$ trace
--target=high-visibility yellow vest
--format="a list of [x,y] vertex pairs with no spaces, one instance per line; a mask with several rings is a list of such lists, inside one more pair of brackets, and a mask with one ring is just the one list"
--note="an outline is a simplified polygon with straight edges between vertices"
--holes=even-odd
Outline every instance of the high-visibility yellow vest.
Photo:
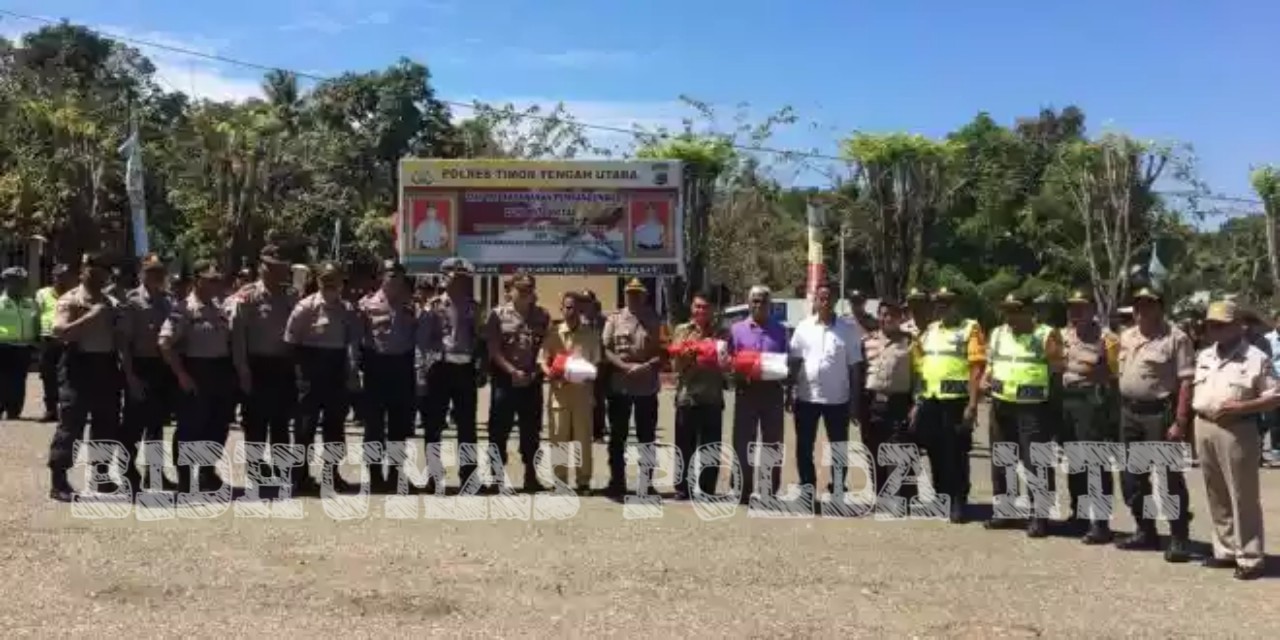
[[57,302],[59,296],[51,285],[40,289],[36,293],[36,303],[39,310],[40,328],[41,336],[48,336],[52,335],[52,331]]
[[970,367],[967,350],[968,340],[973,328],[974,320],[966,320],[957,327],[944,327],[939,320],[929,325],[920,339],[922,355],[919,373],[923,388],[921,394],[924,398],[943,399],[952,399],[968,397]]
[[996,329],[992,337],[991,361],[992,371],[992,396],[1004,402],[1023,404],[1041,403],[1048,400],[1050,383],[1050,367],[1045,351],[1045,344],[1053,329],[1046,325],[1039,325],[1030,333],[1017,335],[1004,324]]
[[4,294],[0,294],[0,344],[32,344],[37,338],[35,327],[37,312],[36,306],[30,299],[15,300]]

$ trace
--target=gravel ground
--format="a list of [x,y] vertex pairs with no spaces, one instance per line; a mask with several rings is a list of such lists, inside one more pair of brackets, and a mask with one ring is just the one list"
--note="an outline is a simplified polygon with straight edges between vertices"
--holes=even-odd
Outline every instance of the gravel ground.
[[[306,517],[296,520],[221,517],[144,522],[74,519],[67,506],[50,503],[44,463],[52,427],[26,420],[0,423],[0,628],[6,637],[126,633],[144,637],[235,637],[281,633],[318,636],[401,637],[420,635],[506,637],[699,636],[714,637],[1276,637],[1280,579],[1237,584],[1227,571],[1164,563],[1158,554],[1086,547],[1067,535],[1032,541],[1019,532],[985,532],[979,524],[830,518],[781,520],[750,517],[741,511],[717,522],[700,519],[689,504],[667,503],[659,520],[626,520],[619,505],[602,498],[584,498],[577,515],[564,521],[387,519],[376,502],[368,518],[335,522],[314,499],[304,501]],[[1263,471],[1264,508],[1269,522],[1280,521],[1280,471]],[[1208,540],[1202,480],[1196,471],[1189,478],[1193,493],[1195,539]],[[981,446],[974,459],[974,500],[989,501],[988,475]],[[665,399],[660,439],[670,442],[671,408]],[[607,479],[603,447],[597,447],[596,483]],[[27,414],[40,408],[33,392]],[[1132,527],[1124,516],[1116,528]]]

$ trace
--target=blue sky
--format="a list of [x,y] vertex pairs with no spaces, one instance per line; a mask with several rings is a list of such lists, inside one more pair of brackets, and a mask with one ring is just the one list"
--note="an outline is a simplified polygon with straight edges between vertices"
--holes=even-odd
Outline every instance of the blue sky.
[[[1280,161],[1280,87],[1274,71],[1280,56],[1280,2],[1261,0],[1120,0],[931,2],[911,1],[634,0],[629,2],[577,0],[221,0],[215,3],[150,0],[0,0],[0,8],[49,17],[64,17],[111,32],[318,74],[381,67],[403,55],[427,62],[443,98],[566,104],[581,120],[615,126],[676,124],[685,112],[675,99],[683,93],[720,105],[728,120],[735,104],[747,101],[756,115],[788,104],[796,108],[802,123],[778,136],[776,145],[835,153],[838,138],[854,130],[906,130],[940,136],[985,109],[1003,123],[1046,106],[1078,105],[1086,111],[1093,133],[1112,127],[1146,138],[1191,142],[1196,148],[1202,175],[1216,193],[1252,197],[1246,177],[1251,164]],[[163,84],[218,99],[254,94],[259,72],[143,48],[158,62]],[[0,32],[12,36],[34,25],[5,17]]]

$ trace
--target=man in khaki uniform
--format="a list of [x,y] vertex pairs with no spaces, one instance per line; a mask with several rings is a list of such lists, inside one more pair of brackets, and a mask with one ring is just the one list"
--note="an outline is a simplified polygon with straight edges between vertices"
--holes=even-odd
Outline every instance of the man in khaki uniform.
[[1207,309],[1206,322],[1210,345],[1198,354],[1194,378],[1195,432],[1213,525],[1213,555],[1204,561],[1208,567],[1235,567],[1236,579],[1249,580],[1260,577],[1264,570],[1263,527],[1259,493],[1259,471],[1256,461],[1261,454],[1261,440],[1255,421],[1259,414],[1280,407],[1280,383],[1266,353],[1247,343],[1235,302],[1215,302]]
[[[177,384],[171,369],[162,358],[158,344],[160,330],[171,314],[175,301],[165,290],[167,271],[162,261],[152,254],[141,262],[142,284],[126,294],[121,317],[123,327],[120,357],[126,385],[126,392],[122,425],[131,463],[137,463],[138,441],[157,442],[164,440],[164,427],[177,407]],[[159,483],[151,489],[174,488],[163,474],[164,460],[147,460],[149,469],[147,481]],[[137,473],[132,466],[125,471],[136,483]],[[173,459],[177,461],[176,438]]]
[[[1162,298],[1158,292],[1144,287],[1135,293],[1133,305],[1135,324],[1122,332],[1119,339],[1119,390],[1121,398],[1120,441],[1126,445],[1142,442],[1184,441],[1190,428],[1192,379],[1194,372],[1194,353],[1190,338],[1165,319]],[[1138,525],[1137,531],[1116,544],[1121,549],[1154,549],[1158,547],[1156,521],[1143,518],[1144,499],[1153,493],[1149,472],[1135,473],[1126,469],[1122,473],[1124,499]],[[1166,562],[1186,562],[1189,558],[1189,538],[1190,504],[1183,472],[1170,471],[1166,474],[1170,495],[1178,500],[1178,515],[1170,524],[1170,540],[1165,552]]]
[[544,309],[536,304],[535,281],[532,275],[518,274],[508,280],[509,301],[491,310],[485,323],[485,337],[493,370],[489,419],[490,443],[497,448],[503,467],[508,461],[507,443],[513,424],[519,429],[519,449],[524,466],[524,488],[527,493],[543,490],[537,479],[534,463],[541,436],[542,400],[542,371],[538,362],[538,355],[550,328],[550,317]]
[[[118,439],[121,379],[117,355],[120,338],[116,333],[120,315],[114,303],[103,291],[109,276],[104,260],[96,254],[85,254],[81,261],[80,284],[58,298],[51,335],[66,345],[59,367],[59,422],[50,447],[49,466],[51,470],[51,499],[70,503],[74,493],[65,473],[71,468],[74,443],[82,437],[87,421],[91,420],[90,441],[110,441]],[[98,489],[113,494],[119,487],[111,482],[99,482]],[[105,465],[97,469],[98,476],[105,476],[108,470]]]
[[[576,473],[576,487],[579,495],[588,495],[591,490],[590,484],[593,470],[594,382],[574,383],[556,377],[550,366],[559,354],[569,354],[598,365],[602,358],[600,340],[595,328],[583,321],[580,306],[589,304],[589,300],[574,291],[563,295],[562,307],[563,321],[556,322],[543,344],[543,368],[550,382],[550,397],[548,402],[549,438],[553,444],[576,442],[581,450],[581,464]],[[555,473],[561,482],[567,482],[567,468],[563,465],[555,465]]]
[[[335,454],[345,455],[345,438],[344,427],[350,404],[350,392],[359,387],[359,322],[351,307],[343,298],[343,272],[335,264],[327,263],[319,268],[317,275],[318,291],[301,300],[293,310],[286,324],[284,341],[294,347],[298,374],[299,403],[294,429],[296,445],[306,448],[313,445],[318,425],[326,449],[334,449]],[[334,456],[324,460],[326,475],[332,474],[334,490],[340,493],[353,489],[338,473],[337,465],[341,461]],[[299,493],[316,493],[319,488],[311,479],[308,464],[304,463],[293,480]]]
[[[1108,405],[1113,396],[1111,390],[1118,363],[1118,340],[1116,335],[1101,325],[1096,316],[1095,306],[1091,297],[1083,291],[1075,291],[1067,299],[1068,325],[1061,331],[1065,352],[1065,369],[1062,375],[1062,394],[1061,407],[1063,426],[1060,441],[1101,442],[1116,442],[1117,434]],[[1104,544],[1111,541],[1112,535],[1107,519],[1077,516],[1077,507],[1080,498],[1088,493],[1087,472],[1069,474],[1068,483],[1071,500],[1071,517],[1082,523],[1087,520],[1087,532],[1082,541],[1089,545]],[[1104,470],[1101,481],[1103,495],[1112,495],[1113,473]]]
[[[609,396],[608,403],[610,480],[608,490],[614,498],[626,493],[625,476],[625,452],[632,419],[634,414],[636,440],[639,445],[651,445],[655,442],[658,417],[659,376],[662,359],[661,320],[646,301],[647,290],[639,279],[633,277],[624,287],[625,307],[609,316],[605,322],[602,334],[605,360],[609,363]],[[651,487],[646,483],[657,461],[641,459],[642,489],[647,493]]]
[[879,309],[879,329],[867,335],[862,344],[867,365],[866,383],[868,420],[860,424],[862,441],[876,461],[875,478],[877,494],[882,488],[893,468],[880,464],[879,446],[883,444],[894,443],[906,444],[913,440],[909,432],[909,416],[913,403],[912,388],[913,384],[912,367],[913,338],[902,329],[903,310],[900,304],[891,299],[881,299]]
[[[726,379],[723,370],[718,366],[699,362],[691,351],[684,351],[673,358],[673,369],[677,376],[675,432],[675,442],[686,470],[678,478],[676,500],[693,499],[695,486],[706,496],[713,496],[716,492],[720,460],[706,460],[697,478],[690,477],[695,455],[700,448],[719,445],[722,441],[724,398]],[[712,305],[706,296],[695,294],[693,298],[690,321],[677,326],[672,333],[673,348],[683,344],[692,345],[707,339],[729,342],[730,337],[727,331],[715,324]]]
[[364,443],[366,456],[376,453],[374,449],[381,446],[387,465],[384,473],[382,461],[366,458],[372,492],[395,491],[399,483],[399,467],[386,452],[396,449],[403,450],[413,428],[415,389],[415,349],[418,319],[403,265],[393,260],[387,260],[381,265],[382,281],[378,290],[362,298],[358,304],[358,313],[362,326],[362,358],[366,408],[364,418]]
[[281,257],[278,247],[266,246],[259,254],[259,280],[242,287],[230,300],[232,340],[232,354],[243,399],[241,424],[246,444],[254,443],[260,445],[249,451],[248,464],[257,466],[263,477],[279,474],[282,470],[270,468],[259,455],[269,445],[284,446],[290,444],[289,427],[297,400],[297,390],[294,363],[289,346],[284,339],[286,323],[299,298],[289,287],[289,263]]
[[[216,300],[216,290],[221,287],[223,276],[212,262],[195,265],[195,281],[190,295],[183,301],[178,302],[160,330],[158,344],[161,355],[172,370],[183,395],[178,401],[178,418],[175,439],[179,446],[207,442],[225,445],[234,410],[235,390],[235,374],[231,356],[231,333],[229,312]],[[193,469],[178,462],[179,489],[184,492],[193,492],[192,476],[198,477],[200,490],[220,490],[224,484],[211,467],[203,466]]]

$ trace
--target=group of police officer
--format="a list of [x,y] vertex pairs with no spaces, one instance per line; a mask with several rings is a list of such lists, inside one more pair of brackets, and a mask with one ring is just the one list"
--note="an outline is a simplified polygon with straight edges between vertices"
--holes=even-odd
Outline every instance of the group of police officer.
[[[1262,532],[1257,463],[1261,445],[1254,419],[1280,404],[1275,373],[1268,358],[1244,338],[1239,308],[1233,302],[1215,302],[1206,313],[1209,343],[1198,355],[1189,337],[1166,319],[1162,295],[1145,287],[1133,294],[1133,323],[1117,334],[1100,324],[1092,298],[1079,290],[1067,298],[1068,322],[1058,329],[1036,314],[1036,301],[1013,293],[1000,303],[1004,322],[986,339],[979,324],[958,313],[955,293],[942,288],[930,297],[917,290],[908,295],[906,309],[892,301],[881,302],[878,322],[862,316],[868,369],[863,440],[875,451],[879,442],[916,442],[927,452],[937,492],[952,495],[952,521],[961,520],[968,489],[968,450],[980,397],[990,397],[991,475],[994,496],[1006,493],[1010,467],[996,463],[995,447],[1000,443],[1014,443],[1025,468],[1032,471],[1032,444],[1054,442],[1185,442],[1195,434],[1214,527],[1213,554],[1203,562],[1211,567],[1236,567],[1236,578],[1251,579],[1262,574]],[[1121,464],[1122,496],[1138,528],[1116,543],[1122,549],[1158,549],[1155,515],[1145,503],[1153,493],[1150,474]],[[1086,471],[1069,473],[1070,524],[1083,534],[1083,543],[1095,545],[1112,541],[1108,512],[1079,504],[1088,491]],[[1189,561],[1189,498],[1183,472],[1167,471],[1168,494],[1178,499],[1178,511],[1169,519],[1170,537],[1163,554],[1168,562]],[[1037,494],[1028,490],[1031,510],[1026,527],[1030,537],[1047,536],[1050,505],[1037,505]],[[985,526],[996,529],[1018,526],[1019,520],[994,515]],[[1102,473],[1102,493],[1111,495],[1111,472]],[[1053,490],[1054,473],[1043,478]]]

